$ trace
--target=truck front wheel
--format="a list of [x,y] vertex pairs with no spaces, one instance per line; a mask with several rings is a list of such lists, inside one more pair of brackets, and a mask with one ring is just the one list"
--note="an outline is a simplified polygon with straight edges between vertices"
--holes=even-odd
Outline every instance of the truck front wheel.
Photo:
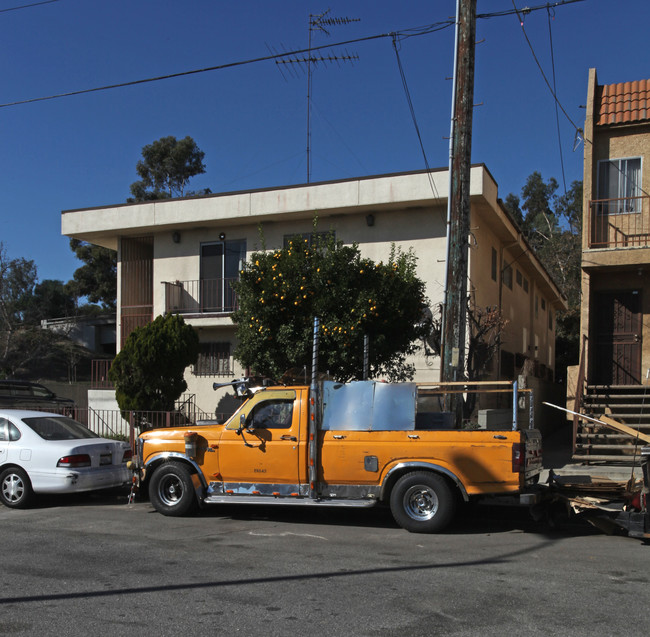
[[400,478],[391,492],[390,501],[390,506],[394,519],[402,528],[415,533],[435,533],[444,529],[452,520],[456,507],[456,498],[451,488],[443,477],[428,472],[413,472],[405,475]]
[[197,500],[191,473],[186,466],[178,462],[165,462],[154,471],[149,484],[149,500],[157,511],[168,516],[183,516],[194,512],[197,505]]

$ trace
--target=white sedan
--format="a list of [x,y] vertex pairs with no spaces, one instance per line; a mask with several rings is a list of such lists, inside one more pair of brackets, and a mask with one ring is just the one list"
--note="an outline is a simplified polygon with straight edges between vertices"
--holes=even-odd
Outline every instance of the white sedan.
[[130,482],[132,474],[127,465],[133,454],[128,443],[99,437],[83,425],[68,417],[57,414],[35,411],[11,410],[0,410],[0,498],[7,507],[20,508],[28,506],[35,494],[55,493],[60,494],[96,490],[120,486]]

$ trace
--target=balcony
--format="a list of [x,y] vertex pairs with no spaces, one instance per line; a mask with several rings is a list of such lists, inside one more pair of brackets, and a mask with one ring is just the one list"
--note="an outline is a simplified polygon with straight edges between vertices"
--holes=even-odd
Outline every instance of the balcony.
[[588,236],[589,238],[588,245],[589,249],[602,248],[650,247],[650,196],[595,200],[590,201]]
[[167,282],[163,282],[165,298],[165,312],[184,314],[230,313],[238,308],[237,297],[232,285],[237,279],[220,278],[222,279],[211,279]]

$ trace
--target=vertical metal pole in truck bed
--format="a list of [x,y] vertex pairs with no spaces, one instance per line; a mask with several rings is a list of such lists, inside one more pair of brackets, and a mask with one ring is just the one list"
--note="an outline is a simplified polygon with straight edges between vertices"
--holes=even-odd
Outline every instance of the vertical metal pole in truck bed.
[[318,366],[319,328],[319,320],[317,316],[314,318],[313,337],[312,368],[311,382],[309,394],[309,413],[308,436],[308,458],[309,486],[310,498],[315,499],[319,497],[317,480],[318,458],[318,449],[317,445],[318,437],[319,415],[317,370]]

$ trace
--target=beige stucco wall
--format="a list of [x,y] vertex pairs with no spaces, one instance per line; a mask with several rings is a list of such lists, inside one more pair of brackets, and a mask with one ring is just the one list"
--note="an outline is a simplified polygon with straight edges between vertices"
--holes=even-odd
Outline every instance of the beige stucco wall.
[[[418,257],[417,268],[418,276],[426,282],[426,293],[432,307],[442,302],[445,275],[446,211],[444,205],[373,212],[374,224],[368,227],[365,212],[343,215],[319,215],[317,231],[335,230],[336,238],[347,244],[358,243],[362,256],[377,261],[388,261],[393,244],[406,251],[412,248]],[[154,316],[165,311],[164,287],[162,282],[180,280],[199,280],[199,257],[201,244],[219,240],[220,226],[212,228],[182,230],[180,243],[174,243],[170,232],[157,233],[154,237]],[[285,235],[313,232],[313,217],[289,221],[266,222],[259,226],[248,223],[227,228],[226,240],[246,240],[248,255],[264,246],[270,250],[282,248]],[[190,393],[196,394],[199,407],[211,413],[228,390],[212,391],[212,383],[224,381],[245,374],[240,364],[233,360],[235,373],[222,378],[193,376],[189,370],[186,376]],[[230,341],[233,351],[235,344],[234,328],[229,317],[218,318],[207,316],[199,318],[193,317],[185,319],[198,330],[200,341]],[[427,358],[423,351],[409,359],[415,365],[417,381],[430,382],[439,380],[439,359]]]
[[[473,217],[470,257],[470,284],[477,308],[498,307],[507,323],[501,337],[502,349],[513,354],[521,354],[552,369],[555,364],[555,313],[563,307],[563,302],[557,295],[557,290],[546,281],[540,281],[539,272],[531,261],[531,253],[522,248],[521,238],[516,235],[504,235],[504,228],[490,222],[494,213],[488,210],[475,210]],[[512,290],[506,284],[499,286],[500,275],[507,263],[512,268]],[[497,253],[497,271],[496,282],[492,277],[492,249]],[[534,306],[537,297],[537,314]],[[552,319],[549,328],[549,312]]]

